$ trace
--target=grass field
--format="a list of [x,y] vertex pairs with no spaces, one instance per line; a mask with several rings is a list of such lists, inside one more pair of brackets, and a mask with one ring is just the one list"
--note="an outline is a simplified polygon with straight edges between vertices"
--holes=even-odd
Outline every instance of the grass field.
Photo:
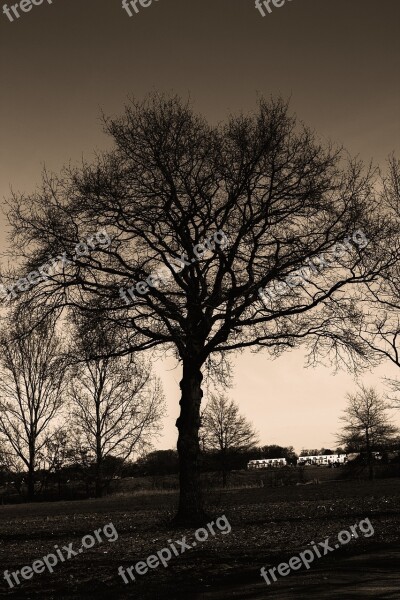
[[[55,544],[61,547],[70,543],[79,548],[82,537],[112,522],[119,533],[118,541],[100,543],[72,558],[55,566],[53,573],[34,574],[32,578],[11,589],[2,578],[0,596],[14,598],[75,598],[168,598],[177,599],[190,598],[211,600],[228,597],[247,598],[305,599],[313,595],[319,598],[400,598],[400,579],[398,575],[400,560],[400,478],[372,481],[340,481],[328,478],[319,484],[269,487],[237,487],[225,490],[213,488],[207,496],[209,514],[215,517],[226,515],[232,528],[230,534],[219,533],[171,560],[168,567],[158,566],[126,586],[117,572],[119,565],[127,567],[167,546],[167,540],[193,539],[194,530],[172,530],[169,523],[176,507],[177,495],[174,490],[154,491],[128,491],[97,500],[10,505],[0,507],[0,554],[1,576],[5,568],[12,572],[54,551]],[[309,570],[301,569],[269,586],[260,578],[260,568],[277,565],[303,549],[312,541],[322,541],[327,537],[336,538],[338,533],[367,517],[371,520],[375,534],[368,538],[360,537],[313,563]],[[316,469],[320,473],[335,470]],[[199,592],[192,593],[193,584]]]

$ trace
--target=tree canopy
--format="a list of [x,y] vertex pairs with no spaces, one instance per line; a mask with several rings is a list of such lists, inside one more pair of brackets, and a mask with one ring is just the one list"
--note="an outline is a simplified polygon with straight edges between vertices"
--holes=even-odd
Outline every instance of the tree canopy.
[[[222,352],[264,348],[274,355],[309,341],[312,358],[332,351],[338,360],[364,352],[362,344],[350,332],[360,318],[354,303],[354,289],[376,279],[395,258],[398,246],[388,250],[386,240],[398,236],[395,221],[382,206],[383,197],[376,185],[374,171],[347,157],[342,149],[319,142],[317,135],[291,115],[287,103],[280,99],[260,100],[254,114],[231,116],[225,123],[213,126],[179,98],[153,95],[142,101],[132,100],[121,117],[105,119],[105,128],[113,143],[111,150],[98,156],[94,163],[66,169],[60,176],[44,174],[42,188],[30,196],[14,194],[8,214],[13,228],[13,237],[27,273],[36,270],[53,255],[66,258],[20,302],[50,311],[66,306],[83,312],[89,323],[101,322],[104,330],[112,330],[118,343],[111,353],[124,354],[161,347],[171,348],[182,363],[181,412],[177,422],[181,493],[179,515],[181,522],[201,520],[204,515],[198,479],[199,438],[202,371],[207,360],[219,360]],[[77,252],[78,244],[104,230],[111,243],[91,245],[90,253]],[[131,303],[126,291],[135,289]]]

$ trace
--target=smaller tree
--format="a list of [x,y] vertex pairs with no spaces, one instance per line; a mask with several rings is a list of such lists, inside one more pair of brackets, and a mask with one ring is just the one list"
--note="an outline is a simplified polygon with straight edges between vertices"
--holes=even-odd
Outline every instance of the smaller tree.
[[165,411],[164,397],[159,380],[152,376],[150,365],[131,355],[126,357],[114,356],[107,358],[93,358],[81,343],[82,366],[77,367],[76,375],[72,380],[69,394],[72,401],[72,419],[82,443],[86,449],[94,467],[95,491],[96,498],[103,494],[106,470],[111,477],[110,469],[112,465],[121,465],[135,453],[140,453],[149,448],[151,439],[160,430],[160,421]]
[[0,437],[5,447],[14,470],[18,471],[22,465],[27,469],[28,500],[32,501],[35,491],[35,476],[44,448],[53,434],[53,422],[60,414],[65,386],[66,363],[61,353],[61,344],[56,332],[56,317],[43,320],[39,326],[30,332],[30,318],[20,315],[19,319],[12,315],[10,326],[1,333],[0,340]]
[[347,394],[348,404],[340,420],[344,422],[342,430],[337,437],[339,442],[351,448],[358,448],[366,453],[369,474],[369,478],[373,479],[374,474],[373,465],[373,451],[383,449],[389,444],[393,442],[393,437],[399,430],[391,423],[387,412],[390,407],[387,401],[378,394],[374,388],[361,385],[357,394]]
[[286,447],[282,447],[278,445],[274,444],[260,447],[259,449],[260,457],[269,459],[280,458],[285,458],[289,464],[296,464],[297,456],[294,450],[293,446]]
[[67,427],[60,427],[55,430],[53,435],[47,437],[42,450],[42,460],[44,467],[44,481],[45,485],[54,481],[57,485],[59,498],[61,496],[61,486],[66,477],[64,472],[67,467],[73,464],[74,452],[73,446],[71,442],[71,435]]
[[320,454],[320,450],[318,449],[307,449],[303,448],[300,453],[300,457],[311,456],[316,456]]
[[212,395],[202,415],[202,436],[203,449],[216,451],[222,474],[223,486],[226,486],[229,457],[234,451],[245,451],[255,446],[258,442],[257,435],[251,424],[247,421],[245,417],[239,414],[239,408],[237,404],[223,395]]
[[140,458],[137,462],[137,466],[141,474],[146,475],[161,475],[174,474],[179,472],[178,454],[176,450],[159,450],[153,451]]

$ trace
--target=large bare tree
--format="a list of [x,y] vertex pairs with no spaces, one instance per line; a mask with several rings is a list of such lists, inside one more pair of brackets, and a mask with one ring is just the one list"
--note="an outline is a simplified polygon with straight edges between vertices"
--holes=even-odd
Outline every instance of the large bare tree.
[[223,486],[225,488],[228,468],[229,454],[235,450],[241,451],[248,450],[256,445],[258,441],[257,435],[252,425],[244,416],[239,413],[239,406],[235,402],[224,395],[212,395],[206,406],[201,418],[202,428],[202,437],[204,441],[204,447],[209,450],[217,451],[221,467]]
[[[9,218],[13,226],[13,238],[27,272],[37,268],[51,255],[65,253],[69,263],[37,285],[30,301],[56,311],[58,306],[73,306],[115,333],[119,343],[118,353],[125,354],[162,346],[172,348],[182,365],[178,446],[180,462],[180,497],[177,521],[191,524],[205,519],[198,474],[200,411],[204,365],[210,360],[218,361],[222,353],[252,348],[276,354],[310,339],[314,357],[332,350],[339,359],[343,348],[351,355],[361,350],[356,340],[349,332],[349,322],[358,318],[353,306],[352,289],[377,276],[390,256],[384,245],[388,237],[398,235],[381,209],[374,187],[374,174],[357,161],[348,160],[342,150],[320,143],[315,134],[289,114],[287,104],[281,100],[260,101],[254,114],[229,117],[227,123],[213,127],[177,97],[167,98],[155,94],[140,102],[132,100],[121,117],[107,120],[105,126],[115,145],[94,163],[64,171],[61,176],[44,174],[42,188],[30,196],[15,194],[10,202]],[[112,244],[94,247],[88,255],[76,256],[75,245],[98,229],[106,229]]]
[[66,362],[61,353],[61,343],[56,331],[56,318],[51,317],[41,322],[39,326],[31,332],[28,317],[22,320],[12,318],[10,326],[2,330],[0,338],[0,436],[4,442],[9,457],[13,458],[13,467],[18,470],[21,464],[27,469],[28,500],[33,500],[35,489],[35,473],[43,450],[56,429],[53,425],[56,418],[61,416],[65,387]]

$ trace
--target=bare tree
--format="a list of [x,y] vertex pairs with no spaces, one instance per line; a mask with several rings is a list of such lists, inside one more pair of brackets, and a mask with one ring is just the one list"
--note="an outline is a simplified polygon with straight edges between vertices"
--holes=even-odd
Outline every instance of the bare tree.
[[338,437],[340,443],[348,445],[355,445],[366,452],[369,475],[369,479],[373,479],[374,474],[373,467],[373,456],[372,452],[386,445],[393,440],[393,436],[398,432],[397,428],[391,424],[390,419],[387,413],[389,406],[386,400],[380,397],[374,388],[368,388],[361,385],[359,391],[355,394],[348,394],[348,405],[343,416],[339,419],[345,423]]
[[257,452],[260,458],[285,458],[289,464],[296,464],[297,459],[297,455],[294,450],[293,446],[283,447],[276,444],[271,444],[273,445],[268,445],[257,448]]
[[22,463],[27,469],[28,498],[30,502],[34,497],[35,487],[35,473],[40,460],[42,451],[52,434],[52,426],[55,419],[61,416],[65,387],[66,362],[61,354],[61,344],[56,332],[56,318],[48,318],[28,334],[29,322],[27,316],[24,320],[12,321],[12,325],[1,333],[0,344],[1,351],[0,364],[0,435],[9,453],[14,458],[14,468],[17,469]]
[[95,495],[100,498],[104,489],[104,470],[106,459],[119,458],[118,464],[122,464],[135,453],[141,453],[151,447],[151,440],[160,430],[160,421],[165,413],[165,403],[160,381],[152,375],[151,365],[132,354],[126,357],[116,356],[109,356],[105,358],[93,358],[93,337],[87,334],[75,348],[75,357],[83,362],[77,364],[75,375],[72,379],[69,394],[72,401],[72,422],[81,441],[88,451],[88,455],[92,457],[95,468]]
[[307,449],[303,448],[300,453],[300,457],[309,456],[315,456],[320,454],[320,450],[318,449]]
[[44,468],[43,486],[48,486],[46,485],[54,479],[57,483],[59,499],[61,496],[62,473],[65,468],[73,463],[74,453],[75,455],[70,431],[66,424],[62,426],[58,427],[52,434],[47,436],[41,451],[42,461]]
[[239,414],[239,406],[232,400],[223,395],[213,395],[207,404],[201,419],[202,425],[202,436],[204,440],[204,448],[210,450],[217,450],[222,472],[223,487],[225,487],[227,475],[229,455],[231,451],[245,451],[257,445],[258,441],[257,435],[252,425],[244,416]]
[[[283,100],[260,101],[257,111],[249,116],[231,117],[226,124],[212,127],[177,98],[166,98],[154,95],[142,102],[132,101],[121,118],[106,121],[106,129],[116,145],[95,164],[65,171],[61,177],[44,174],[42,189],[32,196],[14,195],[9,213],[18,254],[25,257],[24,269],[37,269],[50,254],[65,253],[63,268],[39,284],[31,298],[23,300],[53,310],[60,306],[71,306],[88,314],[105,329],[112,329],[120,343],[116,353],[127,354],[160,346],[172,348],[182,365],[180,415],[177,421],[180,465],[180,497],[177,522],[194,524],[205,518],[198,474],[200,412],[203,372],[209,358],[247,348],[264,349],[275,356],[310,339],[313,358],[332,350],[340,362],[343,348],[348,352],[346,363],[363,348],[349,331],[349,322],[359,320],[353,301],[354,288],[376,277],[391,256],[386,247],[386,239],[398,235],[387,215],[382,214],[374,187],[374,174],[360,163],[346,160],[343,151],[322,145],[310,130],[295,122]],[[99,229],[106,229],[111,244],[95,247],[86,255],[76,255],[76,244]]]

